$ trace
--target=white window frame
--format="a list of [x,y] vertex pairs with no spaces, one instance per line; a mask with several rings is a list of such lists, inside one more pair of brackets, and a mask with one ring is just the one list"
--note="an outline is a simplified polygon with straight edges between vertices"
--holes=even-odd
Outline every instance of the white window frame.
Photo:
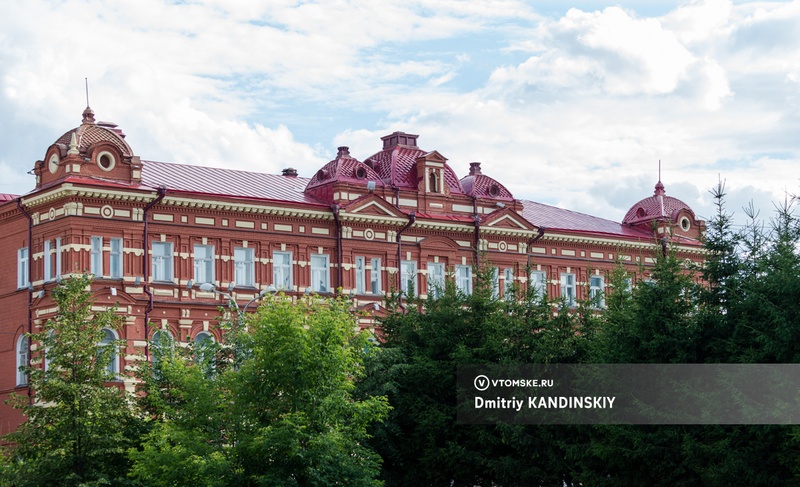
[[381,271],[382,273],[381,258],[370,258],[370,283],[369,294],[378,295],[382,294],[382,288]]
[[103,277],[103,236],[91,236],[90,257],[90,272],[97,277]]
[[401,290],[406,297],[412,297],[419,293],[417,274],[417,262],[415,261],[401,260]]
[[173,282],[173,268],[174,261],[173,256],[173,242],[166,242],[156,241],[152,243],[151,257],[152,275],[152,281],[167,282]]
[[499,299],[499,269],[495,266],[492,270],[492,283],[491,281],[492,289],[492,299]]
[[27,373],[19,369],[21,368],[29,366],[29,340],[27,336],[23,334],[17,339],[16,356],[16,362],[17,366],[16,371],[16,382],[17,386],[24,386],[29,384],[29,377]]
[[427,292],[429,297],[437,298],[444,294],[445,288],[445,263],[427,262]]
[[472,295],[472,267],[468,265],[455,265],[455,279],[456,289],[467,295]]
[[215,270],[214,261],[214,245],[196,244],[193,247],[194,279],[197,284],[206,283],[214,283],[215,279],[214,270]]
[[255,287],[255,250],[250,247],[234,247],[234,282],[235,286],[251,287]]
[[30,277],[28,273],[29,269],[28,263],[29,261],[29,251],[27,247],[18,249],[18,264],[17,269],[18,273],[17,288],[20,289],[29,287]]
[[44,241],[43,254],[43,278],[46,283],[54,279],[53,273],[52,262],[52,245],[50,240]]
[[594,307],[601,308],[605,308],[605,280],[604,276],[598,275],[592,275],[590,278],[590,298]]
[[100,347],[112,346],[112,351],[113,351],[110,362],[107,366],[107,370],[116,378],[119,373],[119,354],[112,342],[119,340],[117,332],[112,329],[103,327],[104,337],[98,345]]
[[61,238],[57,237],[55,240],[56,253],[55,262],[55,270],[54,275],[56,279],[60,278],[62,271],[62,267],[61,254],[62,250],[61,243]]
[[513,289],[514,291],[514,274],[512,268],[506,268],[503,270],[504,276],[504,300],[513,300],[514,298]]
[[329,256],[326,254],[312,254],[310,257],[310,265],[311,291],[318,293],[326,293],[330,292],[330,277]]
[[[275,251],[273,254],[273,285],[279,290],[292,290],[293,282],[293,269],[292,252],[284,251]],[[278,262],[279,257],[283,260],[285,257],[286,263]]]
[[547,295],[547,276],[545,271],[531,271],[530,275],[529,286],[531,286],[536,298],[540,298]]
[[355,258],[355,292],[360,295],[365,293],[366,272],[365,265],[365,257],[360,256]]
[[561,298],[568,307],[574,307],[576,304],[576,275],[573,273],[561,273],[560,277],[561,291]]
[[109,239],[109,277],[115,279],[122,279],[124,275],[123,252],[123,238],[116,237]]

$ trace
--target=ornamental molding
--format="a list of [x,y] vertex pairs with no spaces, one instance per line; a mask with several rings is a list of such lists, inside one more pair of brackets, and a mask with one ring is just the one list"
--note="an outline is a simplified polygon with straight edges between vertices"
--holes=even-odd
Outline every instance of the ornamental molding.
[[[598,238],[563,234],[545,233],[541,241],[557,242],[575,244],[583,244],[598,245],[616,248],[621,248],[644,249],[650,250],[658,248],[658,244],[653,242],[636,241],[626,240],[622,237],[618,239]],[[678,244],[672,244],[678,252],[696,255],[703,255],[707,252],[700,246],[696,247]]]
[[160,203],[169,206],[207,210],[213,210],[263,215],[325,220],[333,220],[333,213],[328,210],[324,211],[298,208],[280,207],[274,206],[243,203],[233,203],[225,201],[221,201],[180,197],[166,196]]

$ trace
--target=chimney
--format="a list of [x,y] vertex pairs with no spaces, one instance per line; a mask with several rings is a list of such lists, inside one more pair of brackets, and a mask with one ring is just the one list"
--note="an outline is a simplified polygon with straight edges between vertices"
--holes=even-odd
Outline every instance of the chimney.
[[410,134],[405,134],[407,133],[397,131],[389,135],[382,137],[383,145],[384,150],[393,148],[399,145],[409,147],[416,148],[418,135]]
[[344,146],[339,146],[338,149],[337,159],[340,158],[346,157],[350,157],[349,148],[350,147]]
[[296,169],[291,167],[282,170],[282,175],[286,177],[297,177],[298,174]]
[[481,171],[480,167],[481,163],[479,162],[471,162],[470,164],[470,168],[469,175],[473,176],[482,174]]

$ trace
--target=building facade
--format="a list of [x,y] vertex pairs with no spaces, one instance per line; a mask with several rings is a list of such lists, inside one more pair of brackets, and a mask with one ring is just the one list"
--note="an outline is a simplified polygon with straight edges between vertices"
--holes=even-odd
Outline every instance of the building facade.
[[[371,329],[375,315],[384,312],[384,294],[394,292],[426,298],[440,291],[449,278],[464,292],[471,293],[477,263],[495,266],[495,290],[501,299],[511,287],[531,288],[571,304],[605,292],[609,272],[621,263],[645,278],[654,253],[668,240],[682,259],[701,261],[703,224],[686,204],[667,195],[659,180],[652,195],[634,203],[620,223],[513,197],[501,182],[482,172],[481,163],[472,162],[469,174],[459,179],[440,152],[420,149],[417,135],[395,132],[382,138],[379,151],[361,161],[340,146],[337,156],[307,179],[290,168],[278,175],[151,161],[136,156],[116,124],[97,121],[87,106],[81,124],[58,138],[34,165],[36,188],[24,196],[0,195],[0,301],[3,311],[0,356],[0,396],[26,392],[27,378],[16,369],[23,363],[42,364],[44,355],[24,335],[38,330],[56,311],[50,293],[60,280],[86,271],[95,275],[93,290],[97,310],[114,305],[125,318],[123,329],[106,331],[108,338],[126,340],[113,365],[124,387],[133,391],[134,381],[125,371],[147,356],[148,339],[165,332],[181,343],[218,337],[214,326],[219,306],[231,297],[243,307],[268,289],[282,290],[291,299],[308,292],[323,294],[340,291],[352,296],[357,307],[370,312],[360,325]],[[7,406],[0,406],[0,435],[14,429],[22,418]]]

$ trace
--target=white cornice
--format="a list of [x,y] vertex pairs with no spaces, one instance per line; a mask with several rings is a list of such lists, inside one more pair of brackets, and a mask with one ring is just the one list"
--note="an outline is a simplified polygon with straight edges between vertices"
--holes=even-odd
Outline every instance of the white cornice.
[[156,193],[146,193],[120,190],[106,188],[105,189],[77,186],[72,183],[64,183],[63,185],[45,192],[35,194],[23,199],[22,202],[26,207],[32,207],[60,199],[70,197],[87,197],[121,201],[140,202],[146,203],[155,199]]
[[[608,238],[602,238],[574,235],[545,233],[540,241],[547,241],[568,243],[583,244],[599,245],[611,247],[617,247],[643,249],[654,249],[659,245],[653,242],[635,241],[627,240],[622,237],[616,239]],[[698,247],[683,245],[675,245],[674,247],[677,251],[687,253],[701,255],[705,253],[702,247]]]
[[240,212],[245,213],[256,214],[313,219],[332,220],[333,216],[332,212],[299,208],[285,207],[240,203],[235,203],[224,201],[209,200],[197,198],[189,198],[166,196],[162,201],[163,205],[211,210]]

